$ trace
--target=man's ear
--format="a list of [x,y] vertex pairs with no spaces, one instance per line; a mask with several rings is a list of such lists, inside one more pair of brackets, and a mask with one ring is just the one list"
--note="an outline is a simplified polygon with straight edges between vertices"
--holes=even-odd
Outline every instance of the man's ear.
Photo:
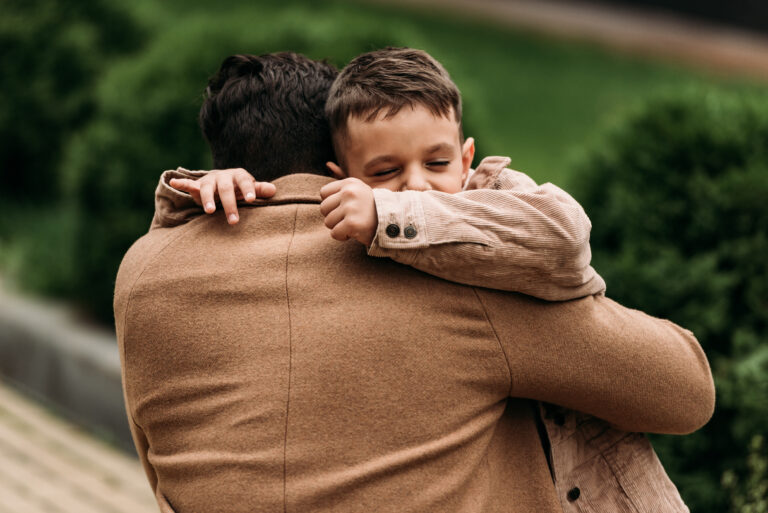
[[342,179],[347,178],[347,176],[337,163],[330,162],[326,162],[326,166],[330,171],[333,176],[338,179]]
[[473,138],[469,137],[465,141],[462,147],[462,185],[466,182],[467,177],[472,164],[473,159],[475,152],[475,146]]

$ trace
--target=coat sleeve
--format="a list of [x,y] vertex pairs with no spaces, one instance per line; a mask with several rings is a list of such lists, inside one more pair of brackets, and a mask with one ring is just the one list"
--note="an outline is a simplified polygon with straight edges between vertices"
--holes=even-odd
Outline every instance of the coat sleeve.
[[522,293],[552,301],[567,300],[605,292],[605,283],[590,265],[591,255],[589,240],[591,225],[586,213],[572,197],[552,184],[537,185],[524,174],[504,168],[508,158],[490,165],[485,159],[472,178],[488,187],[448,194],[435,191],[414,191],[396,192],[380,189],[374,190],[378,221],[377,232],[368,252],[373,256],[384,256],[436,276],[460,283]]
[[[591,296],[570,302],[509,305],[514,297],[486,289],[477,289],[478,296],[486,311],[509,365],[511,377],[510,396],[545,401],[599,417],[626,431],[680,434],[692,432],[705,424],[713,413],[715,396],[713,382],[707,358],[693,334],[669,321],[652,317],[639,311],[626,308],[603,296]],[[508,315],[513,307],[516,315]]]

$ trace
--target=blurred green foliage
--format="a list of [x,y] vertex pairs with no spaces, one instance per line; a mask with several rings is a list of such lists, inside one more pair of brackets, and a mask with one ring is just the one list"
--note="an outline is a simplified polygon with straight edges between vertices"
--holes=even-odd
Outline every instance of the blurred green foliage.
[[[90,0],[71,6],[54,0],[14,1],[0,6],[4,15],[0,33],[13,35],[15,43],[4,62],[14,73],[7,80],[11,95],[20,99],[2,120],[7,160],[8,195],[47,205],[38,209],[20,209],[32,217],[20,225],[0,227],[0,265],[29,289],[71,297],[103,321],[111,322],[111,293],[119,260],[130,244],[146,229],[151,218],[153,187],[162,169],[177,167],[204,168],[211,165],[196,120],[206,81],[226,55],[291,50],[330,60],[340,67],[358,53],[389,45],[407,45],[426,49],[445,64],[464,93],[466,134],[476,136],[479,154],[511,154],[515,166],[530,172],[538,180],[566,181],[567,150],[587,140],[605,113],[616,114],[640,97],[674,85],[699,82],[701,77],[662,65],[620,58],[595,48],[549,41],[439,12],[415,12],[346,2],[229,1],[226,9],[198,0],[138,0],[122,11],[103,0]],[[60,228],[51,242],[61,244],[41,250],[20,227],[37,226],[41,236],[51,224]],[[43,85],[27,89],[26,82]],[[48,256],[55,260],[40,266]],[[61,207],[54,205],[61,194]]]
[[[624,304],[679,323],[694,331],[711,361],[717,388],[717,410],[710,424],[689,437],[655,437],[655,446],[693,512],[720,512],[728,510],[728,494],[718,485],[726,472],[747,487],[747,451],[754,437],[768,433],[768,201],[768,95],[741,95],[693,90],[649,103],[614,130],[580,166],[577,195],[593,221],[592,241],[595,266],[608,282],[608,294]],[[749,496],[746,489],[737,489],[736,495]]]
[[722,481],[724,488],[731,493],[731,513],[768,513],[768,447],[766,447],[766,438],[762,435],[755,435],[750,444],[746,465],[748,474],[740,480],[733,470],[729,470],[724,473]]
[[142,33],[131,17],[112,2],[101,0],[80,0],[76,2],[64,2],[53,0],[3,0],[0,8],[0,86],[5,98],[0,107],[0,175],[3,185],[0,189],[0,198],[7,200],[50,197],[58,191],[58,161],[68,137],[94,115],[93,92],[97,79],[114,58],[138,48]]
[[[153,190],[163,168],[208,168],[211,161],[196,122],[205,82],[227,55],[290,50],[329,60],[340,67],[358,53],[393,44],[423,48],[443,62],[462,91],[465,105],[465,133],[477,138],[478,155],[503,154],[513,157],[513,166],[540,180],[575,188],[592,219],[595,266],[606,278],[610,297],[692,328],[711,358],[718,387],[718,411],[709,426],[690,437],[655,437],[656,448],[694,512],[749,511],[765,483],[765,441],[768,412],[767,278],[768,215],[764,198],[768,192],[768,100],[754,91],[766,89],[649,61],[625,58],[593,46],[554,41],[439,10],[415,11],[338,1],[234,0],[212,4],[206,0],[138,0],[119,8],[107,0],[5,0],[0,3],[0,83],[9,101],[0,103],[0,196],[7,208],[0,222],[0,270],[30,290],[64,296],[86,307],[96,318],[111,324],[113,279],[123,253],[149,226],[153,209]],[[596,137],[607,121],[617,127],[606,140]],[[579,151],[586,156],[577,167],[568,164]],[[667,95],[646,105],[647,98]]]

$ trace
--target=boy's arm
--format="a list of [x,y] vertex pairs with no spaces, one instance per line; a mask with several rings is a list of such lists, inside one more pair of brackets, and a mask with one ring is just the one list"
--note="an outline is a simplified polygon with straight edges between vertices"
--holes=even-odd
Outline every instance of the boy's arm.
[[155,214],[150,229],[175,226],[183,224],[202,213],[213,214],[216,210],[216,201],[220,202],[229,224],[236,224],[239,220],[237,201],[242,200],[252,204],[258,198],[269,198],[277,192],[273,184],[266,182],[259,182],[245,169],[239,168],[205,171],[192,171],[180,168],[163,172],[155,194]]
[[590,265],[591,254],[589,244],[590,222],[581,206],[569,195],[552,184],[539,185],[522,173],[506,169],[509,159],[497,157],[482,160],[469,184],[473,189],[454,194],[431,191],[394,192],[382,189],[373,189],[379,225],[368,253],[373,256],[384,256],[442,278],[466,284],[523,293],[548,300],[566,300],[604,292],[606,284]]

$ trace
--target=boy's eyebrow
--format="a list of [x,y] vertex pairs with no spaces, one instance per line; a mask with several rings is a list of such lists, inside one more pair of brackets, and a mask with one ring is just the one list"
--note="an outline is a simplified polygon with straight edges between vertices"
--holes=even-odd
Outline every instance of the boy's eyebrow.
[[450,144],[446,143],[439,143],[429,147],[425,152],[429,154],[435,153],[441,151],[448,151],[452,152],[454,150],[454,146]]
[[365,171],[366,170],[380,163],[385,162],[391,162],[395,160],[395,157],[391,155],[380,155],[367,162],[364,166]]

